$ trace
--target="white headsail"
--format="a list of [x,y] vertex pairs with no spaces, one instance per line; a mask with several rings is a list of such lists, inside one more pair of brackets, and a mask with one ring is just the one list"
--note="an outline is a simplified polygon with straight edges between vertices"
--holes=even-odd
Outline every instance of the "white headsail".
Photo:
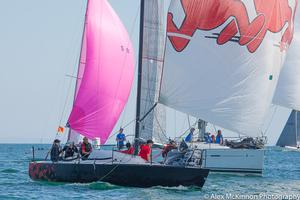
[[159,102],[180,111],[233,131],[250,136],[258,136],[261,132],[262,124],[273,97],[281,67],[284,61],[286,51],[291,41],[293,33],[293,16],[296,4],[290,5],[289,1],[277,0],[268,1],[262,0],[246,0],[242,1],[226,0],[172,0],[168,15],[166,50],[161,89]]
[[300,111],[300,13],[298,8],[295,18],[295,22],[294,25],[295,29],[293,41],[289,49],[285,63],[280,74],[278,85],[274,96],[273,103],[285,107]]

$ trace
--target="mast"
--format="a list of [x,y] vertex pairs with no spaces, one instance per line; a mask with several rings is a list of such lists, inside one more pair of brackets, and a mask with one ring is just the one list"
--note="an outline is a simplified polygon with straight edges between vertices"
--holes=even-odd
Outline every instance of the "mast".
[[206,130],[207,122],[201,119],[198,119],[198,126],[199,132],[198,139],[200,139],[200,141],[204,141],[204,137]]
[[[140,99],[141,97],[142,72],[142,66],[143,58],[142,60],[143,52],[143,46],[144,28],[144,7],[145,3],[144,0],[141,0],[140,5],[140,25],[139,44],[139,49],[138,74],[137,96],[137,100],[136,105],[137,103],[136,110],[136,118],[135,135],[135,139],[139,138],[140,134],[139,132],[140,130],[140,123],[139,125],[140,117],[140,109],[141,101]],[[135,150],[134,154],[137,155],[138,153],[138,145],[136,141],[135,144]]]
[[298,111],[295,111],[295,127],[296,135],[295,133],[296,139],[296,146],[297,148],[299,143],[298,140],[298,118],[297,114],[298,116]]
[[[76,96],[76,91],[78,80],[80,64],[81,64],[82,48],[83,43],[84,41],[84,37],[85,33],[87,16],[88,12],[88,8],[89,0],[87,0],[86,6],[86,10],[84,19],[84,23],[82,35],[80,49],[79,61],[78,62],[77,73],[76,80],[75,89],[72,106],[74,106],[74,104]],[[71,136],[71,129],[69,126],[68,137],[67,141],[69,141]]]

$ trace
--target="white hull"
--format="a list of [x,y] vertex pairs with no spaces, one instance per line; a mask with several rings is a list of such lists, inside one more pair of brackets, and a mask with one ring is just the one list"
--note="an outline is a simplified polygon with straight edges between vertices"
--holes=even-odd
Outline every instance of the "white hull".
[[300,151],[300,147],[286,146],[285,147],[285,148],[291,150]]
[[261,175],[263,171],[264,157],[264,150],[260,149],[233,149],[223,146],[215,144],[210,144],[198,143],[197,147],[204,150],[203,153],[203,158],[202,167],[207,168],[211,170],[211,172],[242,174],[254,174]]
[[[201,167],[204,168],[210,169],[211,172],[225,173],[242,174],[242,175],[246,174],[261,175],[263,171],[264,155],[264,150],[248,149],[232,149],[228,147],[215,144],[195,143],[192,145],[199,149],[203,149],[202,159],[202,163]],[[112,155],[112,151],[99,150],[101,151],[94,151],[91,156],[91,158],[96,157],[96,158],[107,157],[113,157],[121,162],[128,163],[134,163],[145,164],[145,161],[138,156],[135,157],[121,153],[115,152]]]

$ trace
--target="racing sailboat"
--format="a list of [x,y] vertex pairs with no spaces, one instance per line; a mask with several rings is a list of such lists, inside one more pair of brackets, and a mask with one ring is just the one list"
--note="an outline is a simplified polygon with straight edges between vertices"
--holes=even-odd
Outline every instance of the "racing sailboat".
[[[83,35],[81,54],[79,65],[74,104],[67,124],[71,131],[69,140],[73,139],[71,134],[79,133],[91,139],[99,136],[102,144],[106,142],[127,101],[130,92],[134,73],[133,60],[133,50],[127,33],[118,17],[106,0],[88,0]],[[34,180],[41,180],[67,182],[85,182],[102,181],[124,186],[146,187],[157,186],[177,186],[182,185],[187,186],[191,185],[201,187],[203,186],[210,170],[199,167],[181,166],[168,166],[157,163],[153,164],[145,161],[137,156],[128,155],[112,151],[101,152],[100,157],[83,160],[77,158],[69,161],[64,160],[59,162],[43,161],[34,161],[29,164],[29,176]],[[142,0],[141,4],[140,43],[139,68],[141,71],[142,65],[142,53],[144,43],[149,41],[143,39],[144,28],[149,28],[144,25],[144,14],[153,15],[150,11],[162,4],[155,0]]]

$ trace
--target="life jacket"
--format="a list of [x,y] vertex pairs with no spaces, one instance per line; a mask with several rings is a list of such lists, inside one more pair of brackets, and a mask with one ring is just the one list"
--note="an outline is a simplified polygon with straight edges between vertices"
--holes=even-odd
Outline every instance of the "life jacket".
[[133,155],[134,153],[134,149],[135,148],[131,147],[129,149],[121,151],[120,152],[127,154]]
[[90,143],[87,144],[83,143],[82,142],[81,147],[80,153],[82,154],[84,149],[85,152],[91,152],[92,151],[92,147]]

